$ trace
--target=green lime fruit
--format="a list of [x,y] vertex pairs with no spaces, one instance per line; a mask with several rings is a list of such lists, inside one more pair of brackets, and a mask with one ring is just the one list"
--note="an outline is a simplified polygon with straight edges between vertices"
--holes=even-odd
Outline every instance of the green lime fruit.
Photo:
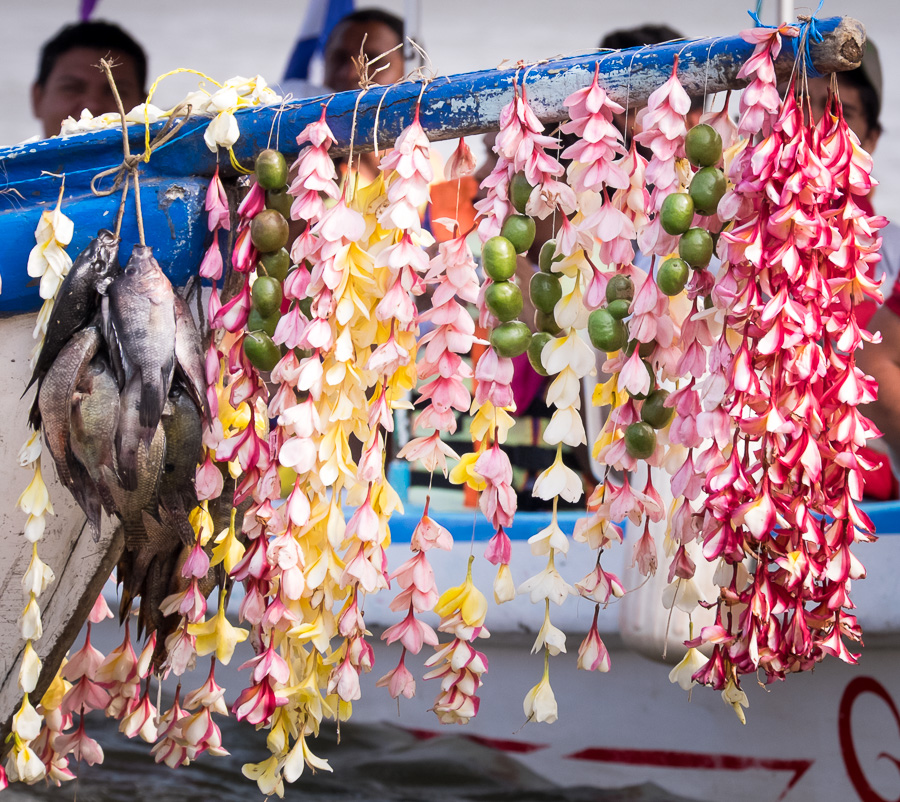
[[624,299],[617,299],[607,304],[606,308],[609,313],[614,319],[622,320],[626,318],[631,314],[630,309],[631,301]]
[[526,215],[512,215],[506,219],[501,229],[500,235],[508,239],[512,244],[516,253],[526,253],[534,242],[535,234],[535,224],[533,219]]
[[520,289],[514,284],[508,281],[502,281],[491,284],[485,291],[485,303],[489,311],[502,322],[512,321],[520,314],[523,308],[523,298]]
[[511,358],[519,356],[527,351],[532,338],[532,333],[528,326],[520,321],[510,321],[502,324],[493,330],[490,337],[491,344],[499,356]]
[[561,332],[561,328],[556,322],[554,315],[537,310],[534,317],[535,328],[540,332],[545,332],[555,336]]
[[665,260],[659,268],[657,272],[656,282],[661,292],[668,296],[673,297],[679,295],[684,289],[690,276],[690,268],[686,261],[677,257],[672,257]]
[[289,227],[287,221],[281,213],[273,209],[264,209],[253,218],[250,224],[250,234],[253,245],[261,252],[266,253],[281,250],[287,244],[289,235]]
[[663,229],[670,235],[681,235],[689,229],[694,215],[694,203],[689,194],[685,193],[673,193],[664,198],[660,211],[660,220]]
[[262,316],[256,308],[251,307],[246,327],[248,331],[253,332],[262,331],[272,337],[274,333],[281,316],[278,311],[267,316]]
[[287,163],[283,155],[274,149],[265,149],[258,154],[255,164],[255,171],[258,183],[266,190],[271,190],[281,188],[286,184],[288,173]]
[[647,459],[655,452],[657,439],[656,434],[652,426],[642,420],[631,424],[626,428],[624,437],[626,450],[634,459]]
[[242,347],[247,358],[257,369],[264,371],[271,371],[282,357],[280,347],[274,343],[269,335],[263,331],[256,331],[245,334]]
[[639,351],[639,356],[643,359],[649,358],[653,353],[657,344],[656,339],[646,343],[642,343],[636,339],[633,339],[628,342],[626,349],[626,355],[631,356],[637,347]]
[[265,206],[266,208],[275,210],[282,214],[285,219],[289,220],[291,217],[290,211],[294,198],[287,191],[286,186],[281,188],[272,190],[267,190],[265,196]]
[[696,212],[702,215],[712,215],[716,213],[719,202],[726,191],[727,187],[724,171],[716,167],[704,167],[693,176],[689,190]]
[[690,266],[696,268],[706,267],[710,262],[713,252],[713,240],[709,233],[704,228],[694,227],[684,233],[679,242],[679,256]]
[[544,243],[540,249],[538,263],[541,271],[548,274],[552,272],[552,264],[561,261],[564,257],[561,255],[555,255],[556,243],[556,239],[550,239]]
[[674,416],[674,408],[666,407],[663,405],[669,395],[668,391],[661,389],[656,389],[647,396],[642,405],[641,410],[641,419],[655,429],[661,429],[668,425]]
[[279,281],[284,281],[290,271],[291,265],[291,259],[289,254],[285,247],[270,253],[265,253],[260,256],[260,261],[265,275],[269,276]]
[[509,197],[513,206],[519,214],[524,214],[526,209],[527,204],[534,187],[528,181],[524,172],[518,172],[513,177],[509,186]]
[[692,127],[688,132],[685,139],[685,152],[691,164],[700,167],[707,167],[717,165],[722,158],[723,149],[721,136],[715,129],[705,123]]
[[541,358],[542,351],[547,342],[553,339],[552,335],[546,332],[538,332],[533,335],[527,350],[528,359],[534,370],[541,376],[547,376],[548,374],[542,363]]
[[626,345],[628,337],[628,333],[625,325],[622,320],[614,318],[606,308],[592,311],[588,319],[588,332],[591,342],[598,350],[609,353],[617,351]]
[[630,277],[620,274],[614,274],[609,280],[606,287],[605,296],[608,303],[618,300],[626,300],[630,302],[634,296],[634,284]]
[[560,280],[556,275],[539,272],[532,276],[529,287],[532,303],[536,309],[551,315],[556,305],[562,297],[562,289]]
[[503,236],[495,236],[486,241],[482,250],[482,265],[486,275],[495,281],[505,281],[514,275],[516,268],[516,252],[512,243]]
[[280,310],[283,296],[281,284],[277,279],[269,276],[259,276],[253,283],[251,294],[253,307],[257,309],[262,316],[266,317]]

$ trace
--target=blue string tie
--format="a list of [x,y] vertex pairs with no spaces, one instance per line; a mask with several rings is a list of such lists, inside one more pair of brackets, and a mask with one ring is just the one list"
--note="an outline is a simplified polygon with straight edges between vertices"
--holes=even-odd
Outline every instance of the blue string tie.
[[[788,37],[795,61],[798,56],[799,48],[803,46],[806,75],[812,78],[820,78],[824,76],[814,67],[811,51],[811,42],[822,42],[824,37],[818,26],[817,16],[823,5],[825,0],[820,0],[817,8],[808,21],[799,23],[799,35],[795,37]],[[749,15],[758,27],[775,29],[779,26],[766,25],[761,22],[759,15],[762,5],[762,0],[758,0],[756,12],[748,10]]]

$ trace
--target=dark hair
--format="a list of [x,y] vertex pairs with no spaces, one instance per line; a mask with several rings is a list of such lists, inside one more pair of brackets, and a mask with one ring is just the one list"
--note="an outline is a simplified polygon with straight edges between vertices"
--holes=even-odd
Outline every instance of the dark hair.
[[857,68],[837,74],[839,83],[858,89],[863,113],[868,130],[875,133],[881,133],[882,129],[880,122],[880,112],[881,100],[875,87],[862,67]]
[[134,58],[137,75],[141,89],[144,90],[147,74],[147,59],[143,48],[127,33],[117,25],[101,21],[88,21],[66,26],[42,46],[36,83],[41,86],[45,85],[58,59],[68,51],[80,47],[104,50],[118,50]]
[[404,22],[402,18],[394,14],[378,8],[367,8],[355,11],[342,17],[334,26],[325,44],[326,48],[334,36],[339,27],[347,23],[351,24],[366,23],[381,23],[388,27],[396,34],[399,43],[404,43]]
[[622,49],[662,43],[685,38],[682,34],[667,25],[658,25],[649,24],[636,27],[613,31],[604,36],[599,44],[599,48],[610,49]]

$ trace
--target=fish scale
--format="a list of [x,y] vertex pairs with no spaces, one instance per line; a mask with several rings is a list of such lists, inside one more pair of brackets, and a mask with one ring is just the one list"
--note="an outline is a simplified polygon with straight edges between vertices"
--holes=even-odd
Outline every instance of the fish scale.
[[83,465],[92,481],[96,484],[101,499],[108,513],[112,515],[115,511],[115,502],[100,469],[103,465],[115,474],[115,433],[118,427],[119,413],[119,399],[118,388],[107,359],[102,355],[97,355],[80,375],[72,397],[70,416],[70,443],[72,454]]
[[70,453],[69,438],[69,414],[71,398],[80,372],[93,358],[97,352],[101,342],[99,329],[95,326],[90,326],[74,334],[50,366],[40,386],[36,403],[40,412],[45,440],[56,465],[60,480],[71,489],[73,481],[68,462]]
[[[104,294],[109,284],[120,270],[117,257],[120,240],[116,235],[102,228],[98,234],[77,257],[60,285],[48,322],[43,344],[26,390],[38,380],[44,377],[60,352],[73,335],[87,324],[96,312],[98,297]],[[40,424],[39,419],[31,422],[36,430]]]
[[149,446],[161,417],[174,374],[176,329],[174,293],[171,284],[152,255],[152,247],[136,245],[123,272],[109,285],[109,303],[105,306],[107,338],[118,359],[113,360],[120,389],[120,424],[116,438],[120,481],[126,489],[133,490],[138,481],[137,472],[138,446],[141,441]]

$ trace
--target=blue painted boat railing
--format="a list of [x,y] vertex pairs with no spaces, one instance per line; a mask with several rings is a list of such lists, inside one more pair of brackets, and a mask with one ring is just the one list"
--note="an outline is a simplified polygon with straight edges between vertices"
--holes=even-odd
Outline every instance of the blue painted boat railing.
[[[347,152],[352,133],[356,149],[364,150],[390,143],[413,118],[421,95],[420,121],[433,141],[498,129],[499,111],[511,99],[514,81],[525,82],[532,107],[544,123],[565,119],[564,99],[572,92],[589,84],[597,66],[609,95],[621,103],[637,105],[668,78],[677,55],[679,79],[690,95],[699,96],[741,86],[737,73],[754,48],[737,35],[552,59],[534,65],[440,77],[424,86],[410,82],[288,103],[283,107],[248,108],[236,114],[242,134],[234,149],[240,162],[251,165],[254,154],[268,146],[270,132],[278,125],[280,145],[288,156],[297,150],[295,135],[318,117],[327,102],[327,119],[337,139],[335,152]],[[64,211],[73,219],[76,233],[69,252],[78,253],[101,226],[111,227],[119,202],[118,194],[96,198],[88,186],[95,175],[122,163],[121,131],[113,129],[57,138],[0,149],[0,164],[5,181],[0,192],[0,240],[5,244],[0,259],[0,315],[37,310],[40,304],[36,287],[30,286],[25,267],[40,212],[56,204],[61,175],[65,175]],[[141,168],[144,220],[148,240],[173,282],[180,285],[196,272],[205,244],[206,229],[202,219],[204,191],[218,161],[202,140],[207,118],[189,119],[175,137],[157,149]],[[823,73],[857,65],[835,57],[849,48],[828,47],[830,36],[851,37],[861,55],[865,29],[853,19],[833,17],[816,22],[824,40],[812,46],[813,63]],[[123,229],[123,250],[127,253],[137,237],[130,201]],[[784,48],[776,66],[780,74],[789,75],[793,59],[789,47]],[[143,126],[130,127],[132,152],[143,152]],[[162,123],[151,125],[151,135],[162,129]]]

